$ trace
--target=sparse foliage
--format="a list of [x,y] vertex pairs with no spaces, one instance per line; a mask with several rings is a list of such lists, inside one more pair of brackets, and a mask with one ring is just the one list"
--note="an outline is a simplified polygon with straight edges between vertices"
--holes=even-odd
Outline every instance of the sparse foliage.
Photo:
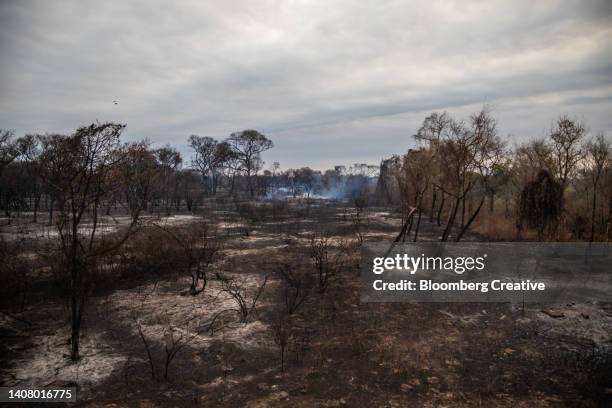
[[237,307],[236,311],[242,323],[247,323],[252,313],[256,311],[257,303],[265,288],[268,280],[268,275],[265,275],[263,281],[252,294],[249,295],[246,280],[238,280],[235,278],[220,275],[218,276],[222,286],[222,291],[229,295],[234,300]]
[[281,298],[284,304],[286,313],[290,315],[295,313],[308,297],[311,289],[311,281],[308,275],[297,269],[298,268],[288,263],[281,263],[276,268],[276,273],[281,279],[282,288],[281,286]]
[[345,265],[345,246],[343,242],[338,242],[338,248],[334,248],[334,240],[328,237],[315,235],[311,238],[310,249],[310,255],[314,265],[317,281],[318,292],[322,294],[326,292],[330,283],[340,272]]

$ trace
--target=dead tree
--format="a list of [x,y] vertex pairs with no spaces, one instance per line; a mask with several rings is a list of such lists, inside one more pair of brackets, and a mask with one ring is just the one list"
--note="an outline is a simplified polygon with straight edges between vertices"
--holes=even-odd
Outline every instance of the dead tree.
[[269,275],[265,275],[262,284],[258,287],[249,300],[246,288],[246,280],[238,281],[233,278],[222,276],[220,274],[219,278],[222,286],[222,291],[228,294],[235,302],[238,308],[234,310],[238,313],[241,323],[247,323],[251,315],[256,309],[256,305],[266,286]]
[[359,244],[363,243],[365,238],[364,229],[364,224],[367,224],[368,220],[368,217],[366,212],[365,201],[359,198],[353,200],[355,205],[354,208],[350,215],[350,219],[357,237]]
[[[317,277],[318,291],[321,295],[326,292],[332,279],[337,276],[345,264],[344,255],[342,249],[333,253],[333,241],[328,237],[318,237],[314,234],[311,240],[311,251],[310,255],[314,265]],[[341,241],[340,246],[343,246]]]
[[[104,195],[118,188],[118,183],[125,181],[116,176],[125,156],[119,148],[119,137],[125,125],[111,123],[96,123],[89,126],[80,128],[71,136],[55,136],[51,138],[42,158],[45,162],[47,181],[57,202],[59,216],[56,225],[58,231],[60,252],[65,268],[69,271],[70,281],[71,338],[71,360],[79,360],[79,344],[82,315],[87,291],[87,275],[95,266],[98,259],[120,247],[135,230],[139,216],[139,210],[132,213],[132,221],[124,234],[112,240],[100,238],[97,233],[98,210]],[[86,231],[82,228],[87,215],[91,225]]]
[[442,169],[443,161],[437,156],[438,152],[437,146],[439,146],[442,135],[451,123],[452,119],[446,112],[441,113],[433,112],[430,116],[426,117],[421,126],[414,137],[417,141],[424,141],[429,143],[430,149],[430,164],[435,168],[428,172],[430,176],[432,185],[432,193],[430,213],[430,222],[433,222],[435,208],[438,193],[441,192],[442,196],[442,200],[438,214],[438,225],[440,225],[440,214],[443,208],[444,202],[444,192],[436,188],[436,184],[442,184],[439,178],[443,173]]
[[188,293],[194,297],[205,290],[208,282],[208,270],[215,259],[221,248],[219,241],[215,236],[215,233],[210,233],[210,228],[205,222],[200,222],[195,224],[179,228],[172,229],[158,224],[153,224],[157,227],[162,230],[177,243],[184,255],[184,263],[183,268],[191,279],[191,281]]
[[284,263],[277,266],[276,271],[277,275],[281,278],[282,284],[282,297],[286,313],[290,315],[294,314],[297,310],[305,301],[310,294],[311,286],[307,275],[298,270],[292,264]]
[[384,256],[388,257],[395,247],[397,243],[405,241],[405,236],[409,233],[408,229],[414,215],[417,209],[413,207],[408,214],[399,233],[394,240],[386,252]]
[[469,123],[448,118],[439,132],[427,137],[427,132],[420,136],[416,135],[421,139],[429,141],[429,149],[433,151],[433,157],[437,157],[440,174],[435,183],[436,190],[443,192],[445,196],[451,197],[454,201],[450,211],[447,223],[440,241],[447,241],[456,222],[458,213],[461,207],[461,226],[455,240],[460,240],[478,215],[484,202],[484,194],[475,209],[465,223],[466,202],[477,184],[486,185],[490,180],[494,168],[502,155],[503,144],[497,134],[496,123],[486,107],[479,112],[471,116]]
[[285,360],[286,350],[293,335],[293,326],[291,316],[279,314],[276,319],[272,326],[275,344],[278,345],[280,354],[281,366],[281,372],[284,373],[285,364]]
[[611,144],[605,138],[602,132],[593,140],[586,144],[586,162],[589,167],[591,183],[593,189],[593,193],[591,211],[591,218],[590,223],[591,225],[589,241],[593,243],[595,235],[595,222],[598,194],[600,181],[605,172],[607,171],[610,164],[610,150]]
[[564,191],[569,179],[575,171],[577,165],[583,156],[583,152],[581,146],[581,142],[587,131],[586,127],[581,123],[566,116],[560,116],[557,120],[551,131],[550,136],[555,169],[555,176]]
[[146,352],[152,379],[159,381],[160,380],[168,381],[169,371],[171,364],[180,351],[192,342],[196,338],[198,337],[198,333],[192,332],[187,324],[184,330],[172,324],[169,321],[165,323],[162,334],[163,352],[164,352],[162,373],[160,373],[157,367],[157,362],[155,357],[154,347],[151,343],[151,339],[146,337],[139,321],[135,319],[135,323],[137,327],[138,333]]

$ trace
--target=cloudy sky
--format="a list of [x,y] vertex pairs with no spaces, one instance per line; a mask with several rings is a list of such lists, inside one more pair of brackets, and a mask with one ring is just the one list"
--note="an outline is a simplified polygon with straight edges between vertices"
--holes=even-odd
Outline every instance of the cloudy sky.
[[309,165],[315,168],[358,162],[378,163],[382,157],[405,151],[413,142],[411,136],[429,112],[445,110],[460,118],[488,103],[498,119],[500,131],[515,142],[544,135],[554,117],[566,112],[586,122],[592,131],[612,134],[612,1],[533,0],[495,1],[436,1],[226,0],[155,2],[150,0],[132,1],[0,1],[0,128],[15,129],[17,133],[71,132],[78,126],[95,120],[127,123],[126,140],[148,138],[156,144],[170,143],[186,153],[185,139],[192,133],[222,139],[237,130],[255,128],[274,140],[276,147],[265,155],[266,162],[279,161],[282,168]]

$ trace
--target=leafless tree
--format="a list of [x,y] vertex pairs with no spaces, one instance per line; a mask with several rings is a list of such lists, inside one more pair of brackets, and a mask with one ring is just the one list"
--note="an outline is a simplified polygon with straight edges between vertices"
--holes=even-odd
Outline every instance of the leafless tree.
[[[139,215],[139,211],[132,213],[132,221],[123,235],[114,240],[98,239],[97,230],[98,212],[103,196],[113,189],[118,187],[116,177],[124,157],[119,148],[119,137],[125,126],[112,123],[96,123],[89,126],[78,128],[74,135],[65,137],[57,136],[52,137],[42,159],[45,163],[47,180],[58,203],[59,216],[56,225],[59,235],[60,251],[65,267],[69,270],[70,282],[71,340],[71,360],[79,360],[79,343],[82,318],[87,289],[87,277],[100,257],[122,245],[136,228]],[[87,214],[92,225],[86,230],[82,229]]]
[[190,277],[191,281],[188,293],[194,297],[205,290],[208,282],[208,270],[221,248],[220,242],[216,237],[216,233],[204,222],[199,223],[177,228],[169,228],[159,224],[154,224],[171,237],[180,247],[184,255],[184,263],[183,268]]
[[573,175],[579,162],[583,156],[583,152],[581,146],[582,140],[587,132],[586,127],[581,123],[566,116],[561,116],[556,121],[550,133],[552,154],[554,159],[554,167],[555,175],[564,191],[567,186],[569,177]]
[[293,335],[293,325],[291,316],[283,314],[278,314],[272,326],[275,344],[277,344],[279,348],[281,363],[281,372],[285,373],[284,372],[285,364],[285,357],[287,348],[291,339]]
[[317,278],[318,290],[321,294],[325,293],[328,288],[330,283],[340,272],[345,265],[345,249],[343,241],[339,243],[339,249],[334,252],[334,241],[329,237],[313,235],[311,239],[311,251],[310,255],[314,265]]
[[540,170],[545,170],[551,174],[554,174],[555,168],[552,149],[546,139],[536,139],[521,145],[514,151],[514,155],[512,163],[512,171],[516,176],[516,180],[519,184],[518,187],[521,188],[527,183],[535,179]]
[[596,214],[598,192],[601,178],[610,167],[611,142],[604,137],[603,133],[599,133],[594,139],[589,141],[585,147],[586,161],[590,171],[590,176],[593,189],[591,212],[591,217],[590,242],[594,241],[595,234]]
[[[416,140],[429,142],[432,147],[430,157],[427,164],[438,166],[437,171],[432,172],[431,189],[432,193],[430,215],[430,221],[433,221],[434,211],[439,193],[441,197],[440,209],[438,213],[438,225],[440,225],[439,216],[444,207],[445,195],[444,190],[440,190],[437,186],[442,185],[442,180],[434,179],[436,175],[441,176],[443,172],[441,167],[444,162],[435,155],[440,152],[438,148],[442,134],[448,128],[453,120],[447,112],[440,113],[434,112],[424,120],[422,125],[414,136]],[[419,218],[421,211],[419,209]],[[415,238],[418,236],[415,233]]]
[[256,305],[266,286],[269,275],[265,275],[263,281],[251,296],[250,300],[246,287],[245,280],[239,281],[237,279],[225,276],[218,275],[222,285],[222,291],[228,294],[235,302],[238,307],[236,310],[242,323],[247,323],[251,315],[256,309]]
[[418,241],[418,235],[423,209],[423,202],[426,193],[432,184],[432,175],[437,166],[435,162],[435,149],[428,149],[422,148],[417,150],[410,149],[402,159],[401,166],[398,170],[397,178],[400,188],[402,202],[404,203],[402,215],[404,222],[403,233],[401,239],[402,242],[411,234],[414,218],[416,213],[417,220],[414,237],[414,242]]
[[425,140],[429,142],[429,149],[433,151],[432,157],[438,159],[439,177],[434,183],[436,190],[454,199],[454,204],[451,208],[447,224],[440,240],[446,241],[451,233],[461,208],[461,227],[455,238],[456,242],[460,240],[478,215],[484,203],[485,195],[481,194],[481,200],[471,215],[466,213],[466,200],[477,185],[483,190],[490,181],[495,167],[503,156],[503,144],[497,133],[496,121],[490,113],[489,108],[485,107],[480,111],[470,116],[469,123],[452,119],[444,115],[438,115],[432,120],[427,119],[415,137],[420,140]]
[[295,313],[308,297],[311,289],[311,283],[307,275],[299,270],[293,265],[289,263],[281,263],[276,268],[276,273],[281,278],[282,286],[282,297],[286,313],[290,315]]
[[180,351],[191,343],[199,334],[192,331],[188,324],[183,328],[173,324],[167,318],[161,336],[162,337],[163,349],[164,354],[163,359],[163,368],[160,374],[157,366],[157,362],[155,356],[154,346],[144,332],[141,323],[136,319],[134,319],[139,335],[145,349],[151,373],[151,378],[155,380],[162,380],[167,381],[169,376],[169,369],[173,361]]
[[353,210],[350,214],[350,219],[354,230],[357,237],[357,241],[361,244],[365,241],[365,229],[367,225],[368,221],[368,217],[365,200],[360,197],[353,199],[354,206]]

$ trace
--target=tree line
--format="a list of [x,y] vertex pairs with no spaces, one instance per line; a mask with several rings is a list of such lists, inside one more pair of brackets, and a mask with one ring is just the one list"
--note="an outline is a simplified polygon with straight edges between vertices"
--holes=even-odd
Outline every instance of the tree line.
[[[401,207],[405,222],[398,240],[417,239],[421,220],[424,215],[444,229],[439,240],[461,240],[470,227],[482,232],[490,239],[585,240],[609,240],[612,232],[612,154],[610,140],[601,133],[591,135],[586,125],[578,120],[565,115],[556,118],[545,137],[532,140],[514,147],[508,147],[508,140],[500,136],[496,120],[485,106],[465,120],[455,118],[447,113],[434,113],[424,119],[414,138],[420,145],[401,156],[393,156],[381,162],[377,191],[378,199],[386,203],[395,203]],[[497,225],[494,232],[490,225]]]
[[26,135],[15,139],[14,131],[0,131],[0,208],[9,219],[12,213],[26,211],[32,212],[33,221],[37,221],[41,208],[49,211],[49,222],[53,223],[53,214],[60,206],[56,175],[71,172],[69,159],[87,160],[80,154],[76,159],[73,155],[90,148],[81,144],[92,142],[82,137],[85,132],[100,134],[113,129],[114,134],[112,146],[96,146],[92,165],[97,166],[101,157],[113,157],[117,162],[114,171],[130,179],[119,186],[107,188],[99,198],[98,210],[108,214],[119,205],[130,211],[134,209],[167,212],[183,208],[191,212],[200,197],[209,193],[215,194],[221,180],[233,191],[238,183],[245,186],[247,192],[254,197],[257,191],[257,175],[263,163],[261,153],[273,147],[272,141],[254,129],[234,133],[220,144],[210,137],[191,136],[188,141],[195,154],[191,168],[183,168],[184,159],[176,149],[168,145],[154,150],[146,140],[136,143],[121,144],[119,137],[126,126],[112,123],[104,123],[80,128],[72,135],[46,134]]
[[[314,170],[309,167],[291,168],[280,172],[280,163],[274,162],[265,170],[262,154],[274,146],[271,140],[256,130],[247,130],[233,133],[221,142],[211,137],[192,135],[187,140],[192,156],[188,162],[179,151],[169,145],[153,149],[147,139],[136,143],[122,144],[118,138],[126,126],[111,123],[91,125],[91,129],[109,126],[117,131],[116,143],[108,153],[120,158],[118,165],[123,176],[129,176],[131,184],[124,179],[123,185],[109,188],[100,196],[97,211],[106,216],[121,209],[127,212],[137,209],[151,213],[168,214],[179,211],[195,212],[206,197],[217,195],[217,191],[252,199],[263,196],[273,198],[305,196],[316,194],[330,198],[345,198],[362,194],[372,177],[378,174],[378,166],[356,163],[348,167],[339,165],[325,171]],[[49,225],[53,225],[54,214],[60,205],[52,175],[67,171],[67,164],[61,156],[79,147],[77,141],[85,126],[71,135],[49,134],[30,134],[16,138],[13,131],[0,130],[0,208],[10,224],[13,215],[25,212],[31,213],[33,222],[38,222],[41,211],[46,211]]]

